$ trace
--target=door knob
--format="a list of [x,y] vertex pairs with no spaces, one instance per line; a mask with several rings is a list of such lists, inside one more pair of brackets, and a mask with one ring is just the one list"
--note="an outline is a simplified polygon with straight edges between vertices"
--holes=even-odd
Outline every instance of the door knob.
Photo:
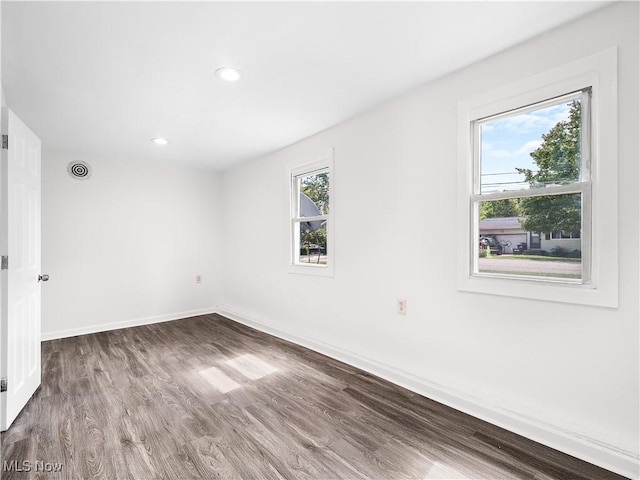
[[45,274],[43,275],[39,275],[38,280],[38,281],[42,281],[45,282],[49,280],[49,275]]

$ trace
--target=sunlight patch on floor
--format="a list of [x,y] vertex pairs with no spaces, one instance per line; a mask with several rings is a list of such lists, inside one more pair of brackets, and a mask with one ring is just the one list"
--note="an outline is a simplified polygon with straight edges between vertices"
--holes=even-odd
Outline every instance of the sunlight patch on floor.
[[200,371],[199,374],[203,377],[210,383],[219,391],[222,393],[226,393],[242,386],[236,382],[221,371],[215,367],[211,367]]
[[466,475],[449,466],[436,462],[432,466],[427,474],[422,480],[466,480],[470,478]]
[[227,365],[233,368],[249,379],[255,380],[276,372],[279,370],[268,363],[250,354],[244,354],[226,362]]

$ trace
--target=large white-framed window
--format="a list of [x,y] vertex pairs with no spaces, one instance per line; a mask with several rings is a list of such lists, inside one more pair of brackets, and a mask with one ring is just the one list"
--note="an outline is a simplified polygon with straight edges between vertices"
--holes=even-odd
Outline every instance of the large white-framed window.
[[468,99],[459,103],[458,215],[460,233],[458,247],[458,289],[466,291],[613,307],[617,306],[618,249],[617,244],[617,66],[615,48]]
[[333,149],[313,161],[289,169],[290,205],[290,272],[315,275],[332,276],[334,271],[333,216],[332,212],[333,196]]
[[[591,202],[591,85],[583,89],[512,110],[472,121],[473,164],[474,182],[471,200],[473,227],[479,242],[473,243],[471,274],[479,276],[575,284],[590,284],[591,248],[590,249],[592,207]],[[507,257],[507,248],[514,233],[500,235],[501,230],[484,228],[480,222],[487,219],[503,224],[509,221],[520,226],[517,231],[524,240],[518,249],[518,256]],[[556,232],[554,238],[571,238],[571,232],[575,232],[575,241],[551,246],[526,240],[538,232]]]

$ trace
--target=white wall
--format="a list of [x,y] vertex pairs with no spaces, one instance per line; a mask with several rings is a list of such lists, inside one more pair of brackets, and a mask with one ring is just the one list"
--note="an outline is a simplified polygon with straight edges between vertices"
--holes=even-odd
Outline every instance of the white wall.
[[[141,161],[133,159],[101,157],[87,157],[77,153],[49,152],[44,150],[42,160],[42,268],[51,278],[42,288],[42,325],[43,339],[67,336],[137,324],[178,318],[215,310],[220,279],[219,258],[219,213],[220,201],[219,174],[169,166],[159,161]],[[93,174],[88,180],[78,181],[67,174],[66,165],[73,160],[84,160],[93,166]],[[202,284],[195,284],[195,274],[202,274]]]
[[[276,153],[225,172],[223,178],[225,259],[221,311],[236,319],[312,347],[530,437],[619,472],[637,476],[639,405],[638,248],[621,249],[619,309],[606,309],[458,292],[455,273],[457,101],[611,47],[619,45],[619,149],[620,239],[632,246],[638,237],[638,3],[622,3],[607,8],[399,98],[365,114]],[[310,160],[330,147],[335,147],[335,278],[287,274],[288,220],[287,164]],[[400,316],[395,313],[396,297],[408,298],[408,315]]]

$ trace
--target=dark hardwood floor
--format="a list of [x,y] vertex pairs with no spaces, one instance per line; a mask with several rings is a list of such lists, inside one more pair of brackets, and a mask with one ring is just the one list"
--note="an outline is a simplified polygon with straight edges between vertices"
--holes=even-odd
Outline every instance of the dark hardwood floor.
[[51,341],[43,343],[43,383],[13,425],[2,437],[3,479],[28,478],[185,479],[189,478],[278,479],[454,479],[465,478],[572,479],[612,479],[621,477],[464,414],[337,361],[213,314],[189,319]]

